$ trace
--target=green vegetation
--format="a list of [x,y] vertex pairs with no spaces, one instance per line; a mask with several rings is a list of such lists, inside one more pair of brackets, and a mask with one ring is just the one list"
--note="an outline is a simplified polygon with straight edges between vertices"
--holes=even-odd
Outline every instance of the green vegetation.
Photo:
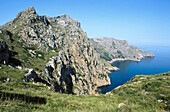
[[100,56],[101,58],[107,61],[111,61],[113,58],[113,56],[106,52],[103,52],[103,55]]
[[108,67],[114,67],[104,59],[101,58],[101,61]]
[[[27,83],[22,81],[24,76],[28,72],[26,71],[20,70],[10,67],[1,64],[0,75],[0,92],[14,94],[19,94],[20,96],[24,95],[28,97],[37,97],[33,99],[44,98],[45,100],[43,103],[39,102],[27,101],[17,97],[13,99],[1,95],[0,102],[0,111],[39,111],[37,112],[46,111],[55,111],[68,112],[72,111],[85,112],[97,112],[101,111],[106,112],[122,112],[120,111],[129,112],[149,112],[159,111],[157,112],[169,111],[170,107],[168,103],[166,103],[170,101],[170,86],[169,88],[170,82],[170,72],[162,74],[154,75],[148,75],[136,76],[128,82],[120,87],[105,95],[101,94],[97,96],[93,95],[80,95],[62,94],[54,92],[47,87],[40,83],[30,83],[32,82]],[[4,83],[8,76],[11,80],[7,83]],[[125,104],[125,106],[118,108],[119,103]],[[162,102],[158,102],[159,99]],[[73,88],[76,89],[78,88]]]
[[[39,47],[35,45],[30,45],[28,46],[26,42],[22,41],[22,42],[18,40],[22,37],[20,37],[16,34],[13,34],[11,38],[11,39],[7,38],[4,38],[5,36],[0,35],[1,39],[0,37],[1,40],[5,40],[9,48],[14,47],[14,49],[10,51],[16,52],[14,53],[16,54],[12,57],[15,58],[17,61],[18,59],[17,64],[18,62],[22,62],[21,63],[20,67],[21,66],[25,68],[32,68],[37,71],[43,71],[47,62],[48,62],[50,57],[55,56],[57,56],[59,51],[60,51],[60,49],[54,48],[54,49],[50,47],[48,51],[41,49],[37,48]],[[11,40],[12,38],[13,42],[9,41]],[[13,62],[15,63],[16,63],[16,62]]]
[[97,51],[96,52],[100,54],[101,59],[103,59],[107,61],[112,61],[110,60],[114,59],[114,56],[107,52],[106,51],[104,47],[100,45],[92,39],[89,39],[90,43],[95,47],[93,48]]
[[126,104],[136,103],[135,104],[134,110],[138,110],[138,109],[142,111],[144,109],[145,111],[145,109],[149,111],[149,109],[153,111],[156,111],[156,109],[163,109],[168,111],[170,108],[169,102],[170,94],[170,72],[167,73],[166,73],[155,75],[138,75],[134,77],[128,82],[119,88],[113,90],[112,93],[112,94],[116,94],[120,96],[122,96],[122,98],[126,98],[125,101]]

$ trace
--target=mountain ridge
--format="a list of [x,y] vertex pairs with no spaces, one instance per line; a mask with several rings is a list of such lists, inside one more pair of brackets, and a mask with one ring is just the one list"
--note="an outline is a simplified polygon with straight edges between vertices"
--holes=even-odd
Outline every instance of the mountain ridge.
[[122,61],[126,60],[139,61],[143,58],[148,57],[154,57],[154,54],[152,52],[148,51],[143,51],[139,48],[135,46],[129,45],[127,40],[120,40],[113,38],[106,37],[103,37],[99,38],[89,38],[90,43],[94,46],[95,50],[100,54],[101,54],[101,58],[107,59],[106,60],[110,63],[112,63],[116,61]]
[[[12,51],[18,54],[14,56],[21,64],[16,66],[22,66],[18,68],[25,68],[32,69],[37,72],[30,71],[27,75],[29,74],[31,78],[29,80],[30,82],[33,78],[33,82],[38,79],[34,79],[37,76],[47,82],[47,86],[50,85],[50,88],[57,92],[65,93],[80,94],[93,94],[98,93],[98,87],[101,86],[110,84],[110,79],[108,75],[107,70],[104,64],[99,60],[99,55],[90,44],[87,37],[86,33],[81,29],[80,24],[77,20],[71,18],[67,15],[63,15],[54,17],[40,16],[35,11],[34,7],[30,7],[21,12],[17,14],[16,18],[15,18],[4,25],[0,27],[1,32],[9,31],[12,35],[11,37],[15,42],[10,42],[6,37],[10,35],[1,33],[1,41],[5,41],[9,47],[14,47]],[[6,64],[11,64],[10,62]],[[14,65],[16,63],[12,63]]]

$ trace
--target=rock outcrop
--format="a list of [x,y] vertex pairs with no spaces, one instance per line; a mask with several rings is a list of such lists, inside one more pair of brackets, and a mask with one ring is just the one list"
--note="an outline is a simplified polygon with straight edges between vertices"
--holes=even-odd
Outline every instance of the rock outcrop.
[[9,50],[7,45],[5,41],[0,41],[0,63],[7,64],[8,64],[10,55],[9,54]]
[[125,40],[119,40],[112,38],[102,37],[104,38],[90,38],[89,40],[90,42],[94,47],[99,54],[101,54],[101,58],[103,58],[107,60],[108,62],[109,60],[111,64],[112,63],[115,61],[119,61],[118,60],[122,61],[127,60],[140,61],[142,58],[147,57],[154,57],[154,54],[151,52],[142,51],[140,48],[133,46],[127,44],[129,43]]
[[[106,71],[105,65],[100,61],[100,57],[98,53],[94,49],[89,42],[86,34],[81,28],[80,23],[76,20],[71,18],[67,15],[63,15],[55,17],[50,17],[42,16],[38,15],[33,7],[30,7],[19,13],[16,18],[5,24],[0,27],[1,30],[7,30],[11,32],[15,37],[15,42],[20,44],[24,48],[22,52],[27,54],[23,56],[26,56],[28,60],[24,60],[26,58],[22,58],[22,62],[27,63],[32,59],[39,59],[40,56],[43,60],[47,58],[44,52],[49,52],[53,54],[49,58],[44,70],[36,72],[38,76],[45,81],[50,85],[50,88],[57,92],[79,94],[94,94],[98,92],[98,87],[101,86],[110,84],[110,79]],[[35,51],[42,52],[37,57]],[[23,67],[28,67],[29,69],[29,64],[27,64]],[[17,45],[17,50],[20,49]],[[32,58],[30,59],[30,53]],[[19,53],[18,57],[21,55]],[[37,70],[40,68],[36,68]]]
[[[12,37],[12,33],[8,32],[10,31],[4,30],[0,30],[0,63],[7,64],[9,63],[9,58],[11,57],[12,53],[12,51],[11,53],[6,42],[7,39],[11,44],[13,41],[14,40],[10,37]],[[10,49],[12,49],[11,47]]]
[[0,30],[0,63],[3,64],[11,66],[17,66],[21,64],[20,61],[14,58],[13,57],[18,53],[16,52],[11,51],[15,48],[11,45],[12,46],[8,46],[14,42],[12,41],[14,41],[12,37],[13,35],[12,33],[7,30]]

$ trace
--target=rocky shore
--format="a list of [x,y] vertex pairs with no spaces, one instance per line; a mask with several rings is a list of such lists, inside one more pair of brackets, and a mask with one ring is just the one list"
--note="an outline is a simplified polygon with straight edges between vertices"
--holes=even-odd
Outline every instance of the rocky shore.
[[106,66],[107,72],[107,73],[111,73],[111,71],[116,71],[121,70],[117,67],[111,66]]
[[[137,58],[139,59],[133,58],[135,59],[127,58],[119,58],[113,59],[110,61],[107,62],[109,63],[113,63],[117,61],[137,61],[138,62],[142,60],[140,59],[146,58],[144,57],[142,58]],[[155,57],[153,56],[146,56],[149,57]]]

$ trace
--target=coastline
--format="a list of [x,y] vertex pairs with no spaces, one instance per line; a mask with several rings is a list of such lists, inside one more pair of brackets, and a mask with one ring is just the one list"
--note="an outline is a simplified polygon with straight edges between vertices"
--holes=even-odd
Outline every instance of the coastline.
[[107,70],[106,69],[107,73],[111,73],[111,71],[116,71],[121,70],[117,67],[113,66],[106,66]]
[[107,62],[111,64],[117,61],[128,61],[126,60],[133,61],[139,61],[137,62],[142,61],[140,60],[144,58],[136,59],[135,57],[134,59],[130,58],[115,58],[117,59],[113,59],[110,61]]
[[[117,61],[134,61],[139,62],[143,59],[147,57],[156,57],[153,55],[148,56],[150,55],[146,56],[142,56],[137,58],[119,58],[113,59],[110,61],[107,62],[111,64]],[[113,66],[111,67],[107,66],[106,68],[110,71],[116,71],[120,70],[120,68]],[[110,72],[109,71],[109,73],[110,73]]]
[[146,55],[148,56],[143,56],[136,58],[119,58],[113,59],[110,61],[107,62],[111,64],[117,61],[135,61],[139,62],[140,61],[144,58],[149,57],[156,57],[153,55]]

